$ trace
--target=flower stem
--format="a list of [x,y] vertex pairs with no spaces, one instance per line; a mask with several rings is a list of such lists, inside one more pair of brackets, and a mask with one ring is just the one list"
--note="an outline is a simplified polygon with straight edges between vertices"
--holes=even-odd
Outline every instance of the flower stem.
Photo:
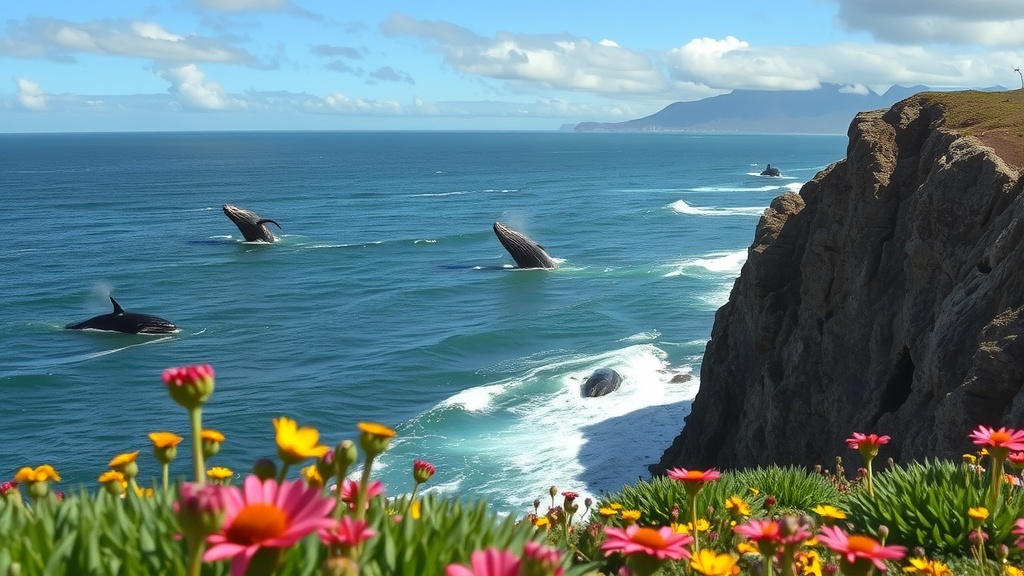
[[370,480],[373,457],[368,454],[367,455],[361,477],[356,503],[355,518],[361,521],[365,516],[365,511]]
[[289,462],[283,461],[282,466],[277,479],[279,485],[283,483],[286,478],[288,470],[290,466]]
[[405,509],[404,515],[407,515],[414,501],[417,494],[420,483],[416,482]]
[[162,463],[162,475],[163,493],[166,500],[169,496],[169,463]]
[[204,459],[202,448],[201,406],[197,406],[189,410],[190,422],[193,439],[193,454],[195,482],[201,486],[205,484],[206,477]]
[[691,514],[691,531],[693,538],[693,552],[697,552],[699,549],[699,533],[697,527],[697,511],[696,507],[697,493],[691,494],[693,495],[688,494],[688,502]]
[[202,540],[197,541],[193,538],[188,539],[188,561],[187,576],[201,576],[202,558],[205,546],[205,542]]
[[874,498],[873,487],[873,483],[872,476],[873,478],[872,463],[872,459],[870,458],[866,460],[866,465],[867,473],[866,477],[867,481],[867,485],[869,497]]
[[1000,503],[1000,495],[1003,472],[1003,465],[1004,459],[992,453],[991,477],[990,492],[988,502],[988,508],[993,515],[997,512],[997,508]]

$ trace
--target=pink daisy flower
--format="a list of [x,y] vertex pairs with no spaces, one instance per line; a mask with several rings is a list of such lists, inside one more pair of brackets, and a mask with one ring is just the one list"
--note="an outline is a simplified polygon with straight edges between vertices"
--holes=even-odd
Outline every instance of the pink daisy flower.
[[353,547],[370,538],[378,533],[370,528],[365,520],[357,520],[347,516],[344,516],[329,528],[322,528],[318,531],[318,535],[322,543],[329,546]]
[[605,552],[606,556],[616,552],[626,555],[642,554],[655,557],[660,560],[671,560],[688,559],[692,556],[685,547],[693,543],[693,538],[688,534],[676,534],[671,527],[662,527],[658,529],[643,527],[634,524],[622,529],[610,527],[605,528],[605,540],[601,547]]
[[1024,548],[1024,518],[1020,518],[1015,521],[1014,527],[1012,531],[1013,534],[1019,536],[1015,543],[1018,548]]
[[869,459],[874,457],[878,453],[880,446],[888,443],[891,438],[887,435],[866,434],[854,432],[851,438],[845,439],[849,448],[859,450],[864,457]]
[[1003,449],[1006,451],[1019,451],[1024,450],[1024,430],[1017,430],[1001,427],[997,430],[981,425],[969,435],[974,444],[985,447]]
[[674,468],[666,471],[666,475],[671,479],[684,482],[706,483],[720,478],[720,473],[713,468],[706,471],[694,470],[689,470],[682,468]]
[[[355,480],[347,479],[341,484],[341,499],[353,506],[356,500],[359,490],[359,482]],[[367,490],[367,500],[385,493],[383,482],[378,480],[370,483]]]
[[[887,571],[883,560],[901,560],[906,554],[906,547],[893,545],[884,546],[870,537],[861,535],[848,535],[841,528],[824,526],[818,537],[819,542],[839,554],[842,561],[852,565],[864,566],[864,562],[870,562],[881,571]],[[848,571],[844,567],[844,572]]]
[[445,570],[445,576],[518,576],[520,568],[520,559],[510,552],[491,548],[475,551],[471,556],[470,567],[454,564],[448,565]]
[[225,500],[225,517],[221,531],[206,538],[210,548],[203,554],[203,560],[208,562],[231,558],[231,576],[244,576],[253,557],[263,547],[288,548],[313,531],[334,527],[336,522],[328,516],[335,504],[334,499],[320,495],[319,489],[307,487],[303,481],[284,481],[280,486],[273,478],[262,482],[257,476],[247,476],[241,489],[234,486],[223,487],[223,496]]
[[734,532],[748,539],[759,543],[764,542],[781,542],[781,527],[778,521],[774,520],[758,519],[752,519],[747,522],[733,527]]

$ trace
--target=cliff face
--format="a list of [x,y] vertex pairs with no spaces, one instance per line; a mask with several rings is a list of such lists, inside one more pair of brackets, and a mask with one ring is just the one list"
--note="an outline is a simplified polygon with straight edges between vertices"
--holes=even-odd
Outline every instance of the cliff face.
[[703,469],[775,464],[831,465],[836,455],[852,456],[843,441],[855,431],[893,436],[882,455],[904,461],[935,456],[955,458],[972,449],[966,435],[979,424],[1024,426],[1024,202],[1018,172],[978,140],[948,130],[943,106],[920,94],[883,111],[859,113],[850,126],[847,157],[822,171],[799,192],[777,197],[758,224],[748,257],[726,305],[718,310],[701,369],[701,385],[684,428],[652,473],[676,466]]

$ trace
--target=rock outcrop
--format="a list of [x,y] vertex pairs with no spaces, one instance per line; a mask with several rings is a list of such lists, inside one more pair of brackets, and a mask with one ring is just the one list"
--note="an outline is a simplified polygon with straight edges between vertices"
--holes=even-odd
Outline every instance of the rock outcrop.
[[893,439],[881,454],[903,462],[937,456],[955,458],[973,448],[966,436],[979,424],[1024,426],[1024,200],[1019,172],[978,140],[948,129],[943,105],[921,93],[886,110],[859,113],[850,126],[847,157],[823,170],[799,192],[777,196],[760,221],[745,264],[726,304],[717,313],[701,369],[701,386],[682,431],[652,473],[676,466],[701,469],[777,464],[830,465],[837,455],[856,458],[843,441],[854,432],[889,434]]

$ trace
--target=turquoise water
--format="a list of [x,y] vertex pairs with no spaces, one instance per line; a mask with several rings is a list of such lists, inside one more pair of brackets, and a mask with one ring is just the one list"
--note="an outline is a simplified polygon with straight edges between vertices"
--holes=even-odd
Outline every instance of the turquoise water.
[[[55,464],[65,489],[94,482],[114,455],[139,449],[143,477],[159,474],[146,434],[165,429],[186,436],[187,415],[170,400],[159,377],[164,367],[209,362],[217,371],[217,389],[204,414],[204,424],[228,436],[222,451],[210,463],[246,473],[255,457],[275,455],[273,418],[287,416],[320,430],[325,444],[355,437],[357,421],[383,422],[399,432],[393,448],[382,459],[379,474],[392,494],[411,490],[411,460],[420,457],[438,466],[432,489],[488,500],[499,510],[522,513],[551,486],[597,496],[643,477],[679,431],[697,389],[700,360],[718,307],[726,301],[762,211],[781,191],[794,190],[845,153],[845,136],[523,133],[203,133],[0,135],[6,247],[0,255],[3,312],[0,327],[0,416],[5,432],[0,447],[0,480],[24,466]],[[63,329],[63,325],[110,311],[109,293],[127,310],[158,315],[178,324],[178,333],[158,337]],[[517,270],[490,228],[499,219],[543,244],[560,265],[555,271]],[[274,245],[246,243],[220,209],[229,202],[282,224]],[[612,366],[626,377],[619,391],[601,398],[581,399],[578,386],[593,369]],[[781,167],[782,178],[759,177],[762,163]],[[692,374],[689,383],[669,383],[676,374]],[[187,474],[184,457],[172,469]]]

